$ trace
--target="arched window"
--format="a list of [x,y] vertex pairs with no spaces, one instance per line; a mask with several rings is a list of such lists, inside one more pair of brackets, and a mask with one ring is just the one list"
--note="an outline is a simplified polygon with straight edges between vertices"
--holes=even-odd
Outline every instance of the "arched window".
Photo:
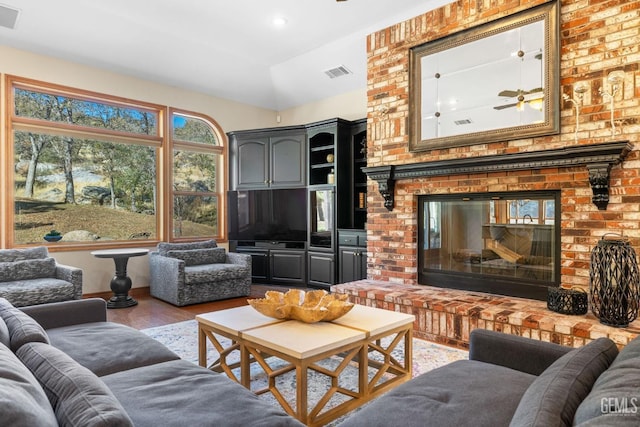
[[224,147],[223,143],[224,134],[212,119],[199,114],[171,109],[171,134],[172,150],[171,175],[172,211],[171,232],[172,239],[190,238],[206,236],[215,236],[221,239],[223,234],[224,178]]
[[[63,239],[55,244],[58,248],[105,244],[112,245],[138,244],[142,241],[170,240],[184,238],[223,238],[224,174],[224,133],[212,119],[196,113],[176,110],[163,106],[15,77],[6,76],[8,142],[1,147],[2,158],[7,159],[2,180],[6,190],[2,199],[4,219],[0,225],[0,239],[3,247],[44,244],[43,236],[53,229],[63,234]],[[168,127],[165,122],[166,116],[170,118]]]

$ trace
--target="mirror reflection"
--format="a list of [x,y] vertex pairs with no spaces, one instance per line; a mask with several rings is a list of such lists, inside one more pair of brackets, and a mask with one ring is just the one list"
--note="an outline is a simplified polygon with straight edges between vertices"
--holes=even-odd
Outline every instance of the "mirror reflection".
[[417,150],[464,145],[558,132],[558,63],[555,4],[551,4],[471,30],[413,48],[411,52],[411,116],[412,128],[411,149]]
[[542,21],[530,24],[443,51],[421,57],[422,79],[422,115],[421,134],[424,139],[497,129],[509,126],[543,122],[544,94],[544,26]]

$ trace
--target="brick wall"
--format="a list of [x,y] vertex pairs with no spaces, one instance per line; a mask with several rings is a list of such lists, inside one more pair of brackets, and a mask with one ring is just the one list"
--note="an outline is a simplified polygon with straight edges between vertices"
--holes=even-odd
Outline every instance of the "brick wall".
[[[395,208],[390,212],[385,208],[375,182],[370,180],[368,190],[368,278],[404,284],[415,284],[417,280],[417,194],[561,189],[562,218],[561,259],[563,285],[588,286],[590,251],[605,232],[623,233],[637,250],[640,243],[640,158],[636,147],[640,134],[640,70],[640,0],[565,0],[560,2],[561,48],[561,93],[573,94],[573,84],[585,81],[589,87],[581,108],[579,145],[612,141],[608,104],[598,92],[599,87],[607,88],[606,77],[612,70],[625,70],[622,92],[616,96],[616,120],[622,123],[621,132],[614,140],[630,140],[634,148],[622,165],[615,166],[611,172],[610,204],[604,212],[591,203],[591,189],[586,168],[579,167],[447,176],[396,181]],[[574,145],[575,112],[570,102],[561,102],[561,133],[556,135],[413,153],[408,150],[409,68],[409,49],[414,46],[545,3],[541,0],[460,0],[368,36],[368,166],[410,163],[558,148]]]

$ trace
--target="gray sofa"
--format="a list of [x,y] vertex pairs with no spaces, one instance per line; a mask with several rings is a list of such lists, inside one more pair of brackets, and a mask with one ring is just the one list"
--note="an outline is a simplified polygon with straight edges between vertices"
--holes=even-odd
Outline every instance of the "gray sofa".
[[0,424],[14,427],[65,426],[99,427],[155,426],[302,426],[299,422],[280,409],[262,401],[253,393],[225,376],[180,359],[166,347],[135,329],[106,321],[106,302],[100,299],[88,299],[27,307],[20,310],[0,298]]
[[163,300],[177,306],[181,306],[250,295],[251,285],[251,256],[246,254],[230,253],[226,252],[224,248],[217,247],[215,240],[189,243],[161,243],[157,245],[157,250],[149,254],[150,272],[150,292],[152,296]]
[[458,361],[418,376],[385,394],[345,420],[339,427],[367,427],[400,425],[404,427],[423,426],[551,427],[576,425],[583,426],[640,426],[640,339],[635,339],[619,352],[614,342],[607,338],[599,338],[577,349],[487,330],[475,330],[471,332],[469,360]]
[[[106,321],[106,303],[98,298],[33,306],[17,309],[0,298],[0,413],[3,425],[22,426],[206,426],[302,426],[280,409],[262,401],[250,391],[226,377],[180,359],[163,345],[134,329]],[[576,349],[490,331],[474,330],[471,335],[469,360],[454,362],[408,381],[346,417],[339,427],[411,426],[515,426],[640,426],[640,339],[636,339],[619,352],[612,340],[602,338]]]
[[27,249],[6,249],[0,250],[0,297],[5,298],[17,307],[78,299],[82,298],[82,269],[56,263],[55,259],[49,256],[47,247],[41,246]]

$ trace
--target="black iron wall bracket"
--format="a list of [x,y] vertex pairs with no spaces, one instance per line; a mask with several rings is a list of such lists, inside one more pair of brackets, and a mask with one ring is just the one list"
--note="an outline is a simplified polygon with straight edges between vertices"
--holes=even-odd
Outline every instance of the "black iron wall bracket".
[[586,166],[589,173],[589,181],[593,194],[592,200],[599,210],[605,210],[609,201],[610,171],[613,166],[621,163],[632,149],[632,145],[627,140],[604,143],[574,146],[565,148],[530,152],[526,152],[431,162],[423,162],[411,164],[376,166],[363,168],[363,172],[378,183],[378,189],[384,200],[384,205],[390,212],[394,206],[394,189],[396,180],[457,174],[484,173],[489,172],[563,167]]

